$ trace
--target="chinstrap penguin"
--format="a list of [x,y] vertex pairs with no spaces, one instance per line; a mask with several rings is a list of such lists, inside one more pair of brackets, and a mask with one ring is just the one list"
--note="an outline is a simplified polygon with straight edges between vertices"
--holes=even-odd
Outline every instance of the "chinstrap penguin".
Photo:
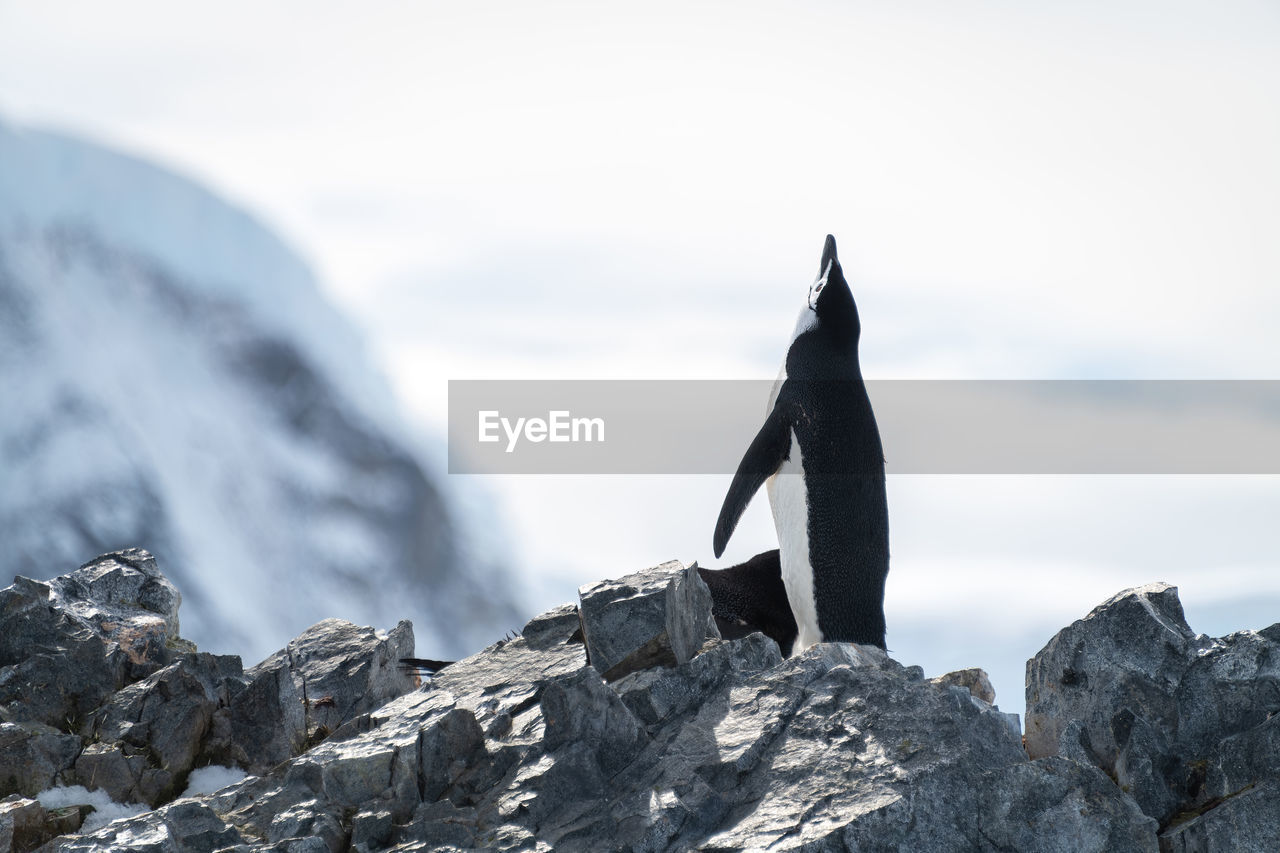
[[756,631],[762,632],[777,643],[783,656],[789,656],[797,635],[797,626],[789,605],[781,574],[779,551],[774,549],[757,555],[746,562],[728,568],[715,570],[699,566],[699,573],[712,594],[712,613],[722,638],[726,640],[738,639]]
[[747,449],[724,500],[714,534],[714,553],[719,558],[747,504],[762,484],[766,484],[779,542],[781,576],[797,627],[795,654],[821,641],[855,642],[885,648],[884,592],[889,560],[888,519],[883,449],[860,369],[858,351],[861,321],[838,259],[834,237],[827,235],[818,274],[797,321],[782,369],[771,393],[765,422]]

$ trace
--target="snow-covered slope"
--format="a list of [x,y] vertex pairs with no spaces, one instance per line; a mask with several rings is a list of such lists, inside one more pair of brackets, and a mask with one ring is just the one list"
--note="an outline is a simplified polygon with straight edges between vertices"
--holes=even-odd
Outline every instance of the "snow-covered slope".
[[323,299],[307,266],[265,227],[195,184],[147,163],[69,137],[0,124],[0,575],[54,576],[103,551],[137,544],[153,551],[184,594],[184,635],[213,651],[237,652],[255,660],[328,615],[387,628],[400,618],[413,618],[420,652],[458,653],[474,649],[514,623],[510,585],[493,565],[475,565],[439,488],[422,469],[384,381],[367,362],[354,329]]

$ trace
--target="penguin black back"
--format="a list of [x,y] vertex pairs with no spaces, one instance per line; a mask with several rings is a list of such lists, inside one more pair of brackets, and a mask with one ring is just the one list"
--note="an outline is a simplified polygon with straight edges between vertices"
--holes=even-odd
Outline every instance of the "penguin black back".
[[782,578],[778,548],[757,555],[744,563],[724,569],[715,570],[699,567],[699,573],[711,592],[712,612],[722,637],[727,640],[737,639],[756,631],[762,632],[778,644],[783,656],[790,655],[797,633],[796,622],[789,606]]

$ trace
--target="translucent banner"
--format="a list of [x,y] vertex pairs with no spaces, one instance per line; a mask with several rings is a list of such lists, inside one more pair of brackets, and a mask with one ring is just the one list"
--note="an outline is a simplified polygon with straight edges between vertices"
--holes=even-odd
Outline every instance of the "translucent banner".
[[[990,381],[880,380],[865,383],[879,427],[889,474],[1029,474],[1033,475],[1280,474],[1280,381]],[[450,474],[732,474],[764,419],[773,381],[594,380],[542,381],[465,380],[449,382],[448,442]],[[822,393],[856,393],[856,389],[824,387]]]

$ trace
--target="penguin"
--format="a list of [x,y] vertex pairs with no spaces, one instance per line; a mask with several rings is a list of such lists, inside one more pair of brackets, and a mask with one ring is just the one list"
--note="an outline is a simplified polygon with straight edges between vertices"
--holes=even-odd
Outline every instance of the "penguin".
[[885,647],[884,589],[889,566],[888,514],[883,449],[859,365],[860,319],[837,255],[835,238],[827,235],[817,276],[799,316],[780,372],[771,392],[766,419],[748,448],[729,487],[714,532],[714,554],[719,558],[751,498],[765,484],[779,541],[781,579],[797,626],[794,654],[823,641],[850,642]]
[[758,630],[777,642],[783,657],[789,656],[797,635],[796,623],[788,602],[786,590],[782,580],[779,550],[774,549],[757,555],[744,563],[724,569],[714,570],[698,566],[700,576],[709,588],[712,599],[712,613],[722,638],[727,640],[738,639]]
[[399,661],[399,668],[411,674],[421,676],[432,676],[456,662],[412,657],[401,657]]

